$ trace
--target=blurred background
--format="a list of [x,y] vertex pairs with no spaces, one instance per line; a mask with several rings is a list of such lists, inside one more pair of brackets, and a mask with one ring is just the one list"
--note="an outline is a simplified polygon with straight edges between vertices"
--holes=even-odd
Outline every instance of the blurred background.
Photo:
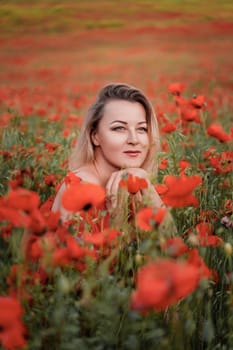
[[[46,99],[46,108],[53,106],[59,101],[59,112],[66,112],[81,106],[104,84],[111,81],[124,81],[146,90],[148,94],[154,97],[156,91],[162,94],[167,91],[167,85],[172,82],[180,81],[190,86],[193,93],[215,89],[223,99],[232,89],[233,35],[233,2],[225,0],[189,0],[149,0],[119,1],[115,0],[67,1],[44,0],[36,1],[9,1],[0,1],[0,41],[1,45],[0,60],[0,101],[10,107],[26,112],[34,108],[42,114],[45,107],[43,103]],[[71,106],[69,100],[70,96],[72,100]]]

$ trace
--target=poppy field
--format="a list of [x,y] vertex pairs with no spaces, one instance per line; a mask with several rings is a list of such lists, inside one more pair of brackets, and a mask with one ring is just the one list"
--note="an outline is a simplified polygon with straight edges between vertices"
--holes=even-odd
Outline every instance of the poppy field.
[[[228,0],[207,2],[195,1],[126,1],[121,5],[115,1],[100,0],[95,2],[42,0],[39,5],[24,1],[1,2],[0,9],[1,30],[0,77],[0,133],[1,137],[0,168],[0,349],[65,350],[148,350],[229,350],[233,349],[233,158],[232,77],[233,47],[233,4]],[[151,174],[151,178],[166,207],[155,210],[146,197],[140,204],[135,200],[137,192],[148,186],[142,179],[131,176],[123,178],[120,183],[121,207],[115,212],[107,212],[105,206],[106,196],[105,189],[93,184],[81,182],[68,168],[68,159],[77,139],[86,112],[101,87],[109,82],[125,82],[143,90],[154,106],[161,135],[161,150],[157,156],[158,173]],[[72,213],[72,218],[63,224],[58,213],[50,211],[53,199],[63,180],[68,185],[63,197],[63,206]],[[172,224],[168,218],[171,213],[173,218]]]

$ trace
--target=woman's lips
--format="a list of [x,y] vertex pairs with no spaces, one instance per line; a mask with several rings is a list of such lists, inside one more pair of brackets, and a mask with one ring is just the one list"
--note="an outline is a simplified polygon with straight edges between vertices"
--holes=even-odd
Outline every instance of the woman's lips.
[[125,151],[124,153],[128,155],[130,157],[136,157],[142,152],[138,151]]

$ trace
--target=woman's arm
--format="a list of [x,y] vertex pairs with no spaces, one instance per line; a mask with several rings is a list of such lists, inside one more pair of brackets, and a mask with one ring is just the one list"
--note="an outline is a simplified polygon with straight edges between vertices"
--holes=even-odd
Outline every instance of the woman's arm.
[[56,195],[53,203],[52,208],[51,210],[54,212],[60,212],[62,222],[67,222],[65,221],[69,220],[71,214],[62,206],[62,201],[61,203],[62,196],[66,189],[66,185],[65,182],[63,182],[58,191]]

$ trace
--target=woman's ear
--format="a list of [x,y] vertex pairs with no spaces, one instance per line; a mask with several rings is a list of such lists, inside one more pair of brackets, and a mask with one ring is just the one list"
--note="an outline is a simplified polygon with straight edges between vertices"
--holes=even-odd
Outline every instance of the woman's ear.
[[92,142],[95,146],[99,146],[98,136],[96,131],[94,131],[93,133],[92,131],[91,138]]

